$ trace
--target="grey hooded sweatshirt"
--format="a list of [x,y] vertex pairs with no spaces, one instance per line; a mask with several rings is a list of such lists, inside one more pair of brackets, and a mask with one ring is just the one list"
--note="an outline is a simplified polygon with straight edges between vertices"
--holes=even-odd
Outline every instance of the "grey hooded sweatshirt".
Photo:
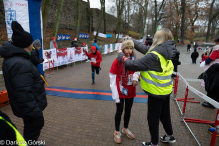
[[[162,72],[162,70],[159,58],[156,54],[152,53],[149,53],[143,57],[136,60],[132,60],[128,59],[125,61],[125,68],[131,71],[146,71],[150,70],[151,71]],[[174,57],[176,53],[175,41],[167,41],[165,42],[153,49],[153,51],[155,51],[157,52],[167,59],[172,60]],[[133,40],[135,49],[143,54],[146,54],[150,48],[149,46],[146,46],[135,40]],[[145,91],[148,95],[159,98],[164,98],[170,95],[154,95],[149,93]],[[122,61],[122,57],[126,55],[124,53],[120,53],[118,56],[118,59],[121,64]]]

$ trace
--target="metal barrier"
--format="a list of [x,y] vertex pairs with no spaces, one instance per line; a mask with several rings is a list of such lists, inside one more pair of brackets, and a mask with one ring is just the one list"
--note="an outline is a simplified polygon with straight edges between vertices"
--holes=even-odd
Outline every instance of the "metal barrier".
[[[172,73],[176,75],[175,79],[174,88],[174,95],[172,97],[175,101],[178,107],[181,114],[181,119],[185,124],[189,131],[192,135],[196,141],[199,146],[201,146],[201,145],[186,122],[201,123],[209,124],[210,123],[214,123],[214,129],[218,129],[215,127],[218,127],[219,123],[219,103],[213,100],[209,97],[197,90],[190,86],[188,83],[179,73],[176,72]],[[185,115],[186,103],[189,101],[187,100],[192,98],[188,98],[188,92],[189,90],[206,101],[210,103],[218,109],[216,116],[215,122],[211,121],[196,119],[190,118],[186,118]],[[176,98],[177,94],[178,84],[179,79],[181,79],[186,86],[185,97],[186,98],[178,98],[181,100],[179,100]],[[210,145],[213,146],[215,146],[216,138],[217,134],[217,130],[213,130],[213,132]],[[183,112],[182,111],[180,108],[178,101],[183,101],[184,101]]]

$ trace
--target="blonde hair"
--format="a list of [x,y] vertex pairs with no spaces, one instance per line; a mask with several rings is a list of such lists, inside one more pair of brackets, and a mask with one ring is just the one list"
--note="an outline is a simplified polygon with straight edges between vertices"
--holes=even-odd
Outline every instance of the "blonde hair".
[[151,47],[148,52],[150,52],[155,48],[166,41],[172,40],[173,37],[171,32],[170,30],[166,28],[163,28],[159,30],[155,33],[152,46]]

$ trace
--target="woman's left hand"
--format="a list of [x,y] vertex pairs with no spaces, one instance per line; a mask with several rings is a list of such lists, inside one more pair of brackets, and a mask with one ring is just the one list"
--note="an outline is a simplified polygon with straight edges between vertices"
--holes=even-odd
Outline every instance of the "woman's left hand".
[[138,82],[134,80],[131,82],[133,83],[133,87],[136,87],[138,84]]

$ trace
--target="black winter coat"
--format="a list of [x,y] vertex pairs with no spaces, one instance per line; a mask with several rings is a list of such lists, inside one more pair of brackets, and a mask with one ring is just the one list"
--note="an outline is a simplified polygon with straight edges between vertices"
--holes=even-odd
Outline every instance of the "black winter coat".
[[207,92],[211,92],[211,93],[211,94],[215,94],[213,93],[212,92],[216,92],[214,93],[217,94],[218,94],[219,80],[219,65],[218,63],[214,63],[216,64],[211,65],[206,71],[199,76],[199,79],[203,79],[205,82],[205,89]]
[[42,111],[44,110],[47,105],[46,92],[45,94],[44,82],[40,75],[39,71],[37,69],[33,64],[30,59],[30,55],[22,48],[17,47],[12,44],[10,43],[12,42],[5,42],[0,48],[0,54],[4,59],[2,68],[5,84],[8,94],[10,104],[13,112],[15,116],[21,117],[36,118],[41,117],[43,116]]
[[36,66],[44,61],[44,59],[43,58],[39,58],[39,51],[35,48],[33,46],[33,50],[31,52],[31,57],[30,55],[31,59],[31,60],[36,67],[38,67]]
[[199,55],[199,53],[197,52],[193,52],[191,55],[192,60],[193,59],[197,59]]
[[72,47],[78,47],[78,45],[76,41],[72,41],[71,46]]

